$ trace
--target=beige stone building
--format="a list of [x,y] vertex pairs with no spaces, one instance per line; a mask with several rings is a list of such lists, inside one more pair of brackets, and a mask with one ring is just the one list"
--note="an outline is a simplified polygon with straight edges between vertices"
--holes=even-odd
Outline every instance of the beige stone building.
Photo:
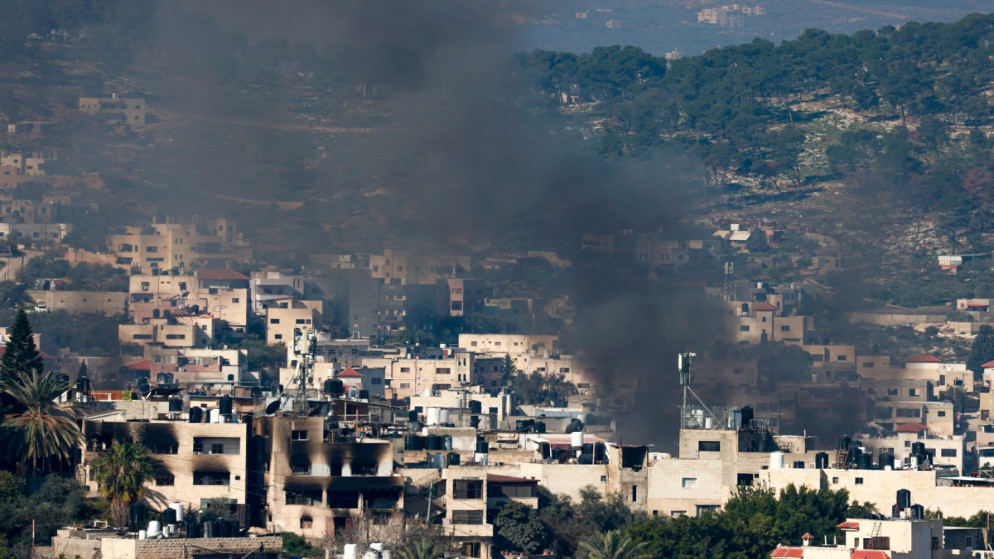
[[175,419],[144,419],[133,421],[122,411],[112,411],[89,417],[83,421],[83,451],[77,474],[79,480],[94,496],[98,488],[90,470],[90,464],[95,457],[116,443],[132,442],[146,447],[157,462],[154,480],[147,485],[145,501],[156,510],[162,510],[174,502],[183,503],[186,508],[200,509],[207,499],[225,499],[236,505],[245,505],[250,495],[248,428],[247,423],[190,423],[187,419],[189,412],[178,412]]
[[370,527],[394,527],[394,520],[401,516],[404,504],[404,478],[393,474],[393,445],[389,440],[344,438],[337,429],[331,429],[324,417],[271,416],[256,419],[255,433],[264,438],[270,460],[265,476],[269,488],[267,525],[274,531],[290,531],[308,538],[325,538],[345,535],[350,529],[367,520]]
[[151,274],[153,270],[191,269],[197,267],[225,267],[232,262],[246,262],[251,260],[251,248],[243,241],[233,222],[221,218],[196,224],[157,223],[142,227],[127,227],[122,234],[109,235],[106,242],[116,256],[118,263],[139,269],[142,273]]
[[79,97],[78,110],[84,113],[98,117],[102,119],[109,124],[124,126],[137,130],[144,129],[146,124],[146,104],[144,98],[136,97],[119,97],[115,94],[108,98],[86,97]]
[[266,337],[267,344],[274,344],[283,343],[287,346],[290,358],[292,359],[292,351],[294,329],[306,330],[305,329],[315,330],[321,328],[322,321],[323,302],[319,300],[311,301],[289,300],[278,305],[270,306],[265,309]]

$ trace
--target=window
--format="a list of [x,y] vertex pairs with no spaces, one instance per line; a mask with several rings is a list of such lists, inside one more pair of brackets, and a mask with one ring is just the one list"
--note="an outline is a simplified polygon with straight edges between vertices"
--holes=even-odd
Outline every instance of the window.
[[158,251],[158,247],[156,246],[147,246],[146,249],[146,251],[151,253],[155,253]]
[[872,362],[865,362],[861,365],[865,368],[872,368],[874,367],[874,363]]
[[300,529],[311,529],[313,526],[313,519],[308,516],[304,516],[300,518]]
[[155,486],[173,486],[175,482],[175,476],[166,472],[161,474],[155,474]]
[[837,361],[847,361],[847,356],[845,355],[838,355],[837,357]]
[[383,380],[382,378],[377,377],[373,377],[371,380],[371,385],[381,385]]
[[896,411],[896,416],[906,418],[916,418],[921,416],[921,410],[917,408],[912,409],[906,408],[898,408]]
[[453,496],[457,499],[478,499],[482,498],[482,480],[453,480]]
[[937,411],[937,416],[940,417],[944,417],[946,416],[946,412],[944,411]]
[[240,303],[240,298],[232,298],[231,302],[234,304]]
[[698,441],[698,451],[703,452],[715,452],[720,451],[720,441]]
[[957,449],[941,449],[941,451],[940,455],[943,457],[956,457],[957,455]]
[[305,441],[309,440],[308,434],[308,430],[295,430],[291,432],[291,441]]
[[697,505],[696,510],[697,508],[697,516],[701,516],[705,514],[715,513],[719,510],[719,505]]
[[748,325],[741,325],[740,327],[740,331],[745,332],[751,331],[750,330],[750,326]]
[[270,324],[280,324],[280,319],[276,318],[271,318],[270,320]]
[[602,483],[606,483],[607,481],[607,477],[606,475],[602,475],[601,477],[600,475],[600,482]]
[[631,491],[631,495],[632,501],[633,503],[637,502],[638,498],[638,494],[637,487],[636,485],[632,485]]
[[855,484],[859,485],[864,483],[864,478],[860,477],[856,477],[855,480]]
[[672,511],[671,511],[670,515],[674,517],[679,517],[687,515],[685,510],[674,510]]
[[780,328],[780,330],[786,332],[791,330],[791,327],[788,325],[782,325]]
[[185,334],[167,334],[166,337],[167,340],[182,340],[186,338]]
[[193,485],[230,485],[230,476],[229,472],[213,472],[195,471],[193,477]]
[[150,283],[148,282],[141,282],[140,286],[142,291],[148,291],[150,288]]
[[476,525],[483,524],[483,510],[454,510],[452,517],[452,522],[455,524],[474,524]]
[[406,373],[410,372],[410,367],[401,367],[400,370],[401,373]]
[[693,488],[697,487],[697,478],[682,478],[682,488]]
[[305,324],[305,319],[296,319],[295,322],[297,324]]
[[832,479],[832,483],[834,484],[838,484],[839,482],[839,478],[837,477],[833,477]]
[[400,383],[400,386],[398,386],[402,389],[409,389],[410,387],[410,383]]
[[887,391],[887,395],[890,396],[897,396],[898,394],[898,389],[896,388],[888,388]]
[[447,367],[438,367],[440,368],[436,368],[436,374],[449,374],[451,373],[451,369]]

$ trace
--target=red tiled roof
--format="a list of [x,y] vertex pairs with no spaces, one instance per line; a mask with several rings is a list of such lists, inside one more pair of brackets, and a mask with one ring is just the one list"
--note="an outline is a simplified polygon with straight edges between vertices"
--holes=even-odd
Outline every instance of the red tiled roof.
[[929,430],[926,426],[920,423],[916,422],[910,422],[908,423],[902,423],[896,427],[895,432],[916,433]]
[[151,359],[146,359],[138,361],[125,365],[126,368],[132,370],[151,370]]
[[814,536],[809,533],[805,533],[802,537],[802,540],[813,540],[814,538]]
[[229,269],[201,269],[196,272],[198,280],[248,280],[248,277]]
[[910,356],[906,360],[906,362],[911,363],[941,363],[941,360],[931,355],[923,354],[919,354]]
[[362,375],[351,368],[347,368],[337,374],[336,377],[358,378],[362,378]]
[[890,556],[886,552],[879,550],[853,550],[850,555],[850,559],[890,559]]
[[859,522],[845,521],[835,527],[844,530],[859,530]]
[[982,368],[987,368],[994,367],[994,360],[990,361],[989,361],[981,365]]
[[974,303],[971,303],[967,304],[968,309],[969,308],[986,308],[990,306],[989,304]]
[[771,558],[803,558],[804,549],[801,547],[782,547],[778,546],[771,554]]
[[779,309],[777,307],[768,303],[757,303],[752,306],[755,311],[775,311]]

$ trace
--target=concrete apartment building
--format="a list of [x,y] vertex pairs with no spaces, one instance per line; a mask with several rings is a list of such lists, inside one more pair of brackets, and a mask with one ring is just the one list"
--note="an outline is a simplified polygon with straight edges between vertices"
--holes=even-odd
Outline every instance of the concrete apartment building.
[[96,494],[97,484],[92,479],[90,464],[95,457],[115,444],[129,442],[146,447],[156,461],[155,479],[147,486],[145,499],[154,509],[163,510],[169,503],[180,502],[187,508],[201,509],[207,499],[225,499],[237,505],[247,505],[258,488],[254,488],[250,476],[250,462],[255,459],[249,441],[249,423],[189,423],[189,411],[176,412],[175,419],[152,419],[130,420],[125,412],[118,410],[88,417],[83,422],[83,450],[78,472],[79,482],[88,487],[91,494]]
[[78,110],[82,112],[99,118],[108,124],[126,126],[132,129],[141,130],[145,128],[146,122],[146,104],[144,98],[136,97],[118,97],[115,93],[110,97],[80,97],[78,103]]
[[265,454],[271,457],[265,475],[266,485],[271,488],[268,494],[268,513],[267,526],[274,531],[291,531],[307,538],[328,538],[343,534],[363,517],[370,517],[373,525],[386,525],[403,514],[405,479],[393,474],[393,445],[388,440],[341,438],[338,431],[329,427],[324,417],[269,416],[255,420],[255,433],[263,439],[266,449]]
[[427,352],[423,355],[409,354],[399,357],[372,357],[363,359],[363,365],[373,368],[384,368],[387,380],[386,396],[391,399],[406,399],[415,394],[419,394],[439,392],[450,388],[478,384],[475,374],[475,354],[458,348],[441,348],[436,352]]
[[124,233],[107,236],[107,244],[119,263],[139,269],[143,274],[150,274],[155,270],[165,270],[203,268],[224,268],[235,262],[246,262],[251,260],[251,248],[243,242],[232,221],[222,218],[192,224],[156,223],[141,227],[126,227]]
[[815,559],[883,559],[892,557],[906,559],[943,559],[955,557],[973,557],[965,548],[962,553],[954,553],[944,545],[943,521],[939,519],[920,519],[893,518],[889,519],[848,519],[837,526],[843,533],[844,541],[821,544],[809,536],[801,547],[780,545],[770,553],[771,559],[792,558]]
[[25,243],[59,244],[72,232],[73,228],[71,224],[63,223],[18,223],[0,222],[0,239],[9,239],[16,242]]
[[271,306],[265,309],[266,343],[270,345],[284,342],[292,355],[292,345],[294,333],[294,329],[320,329],[322,321],[323,302],[319,300],[311,301],[291,300],[280,302],[278,306]]
[[732,334],[736,343],[747,344],[755,344],[769,342],[782,342],[797,345],[801,345],[805,343],[814,329],[814,318],[807,316],[782,316],[782,312],[778,307],[766,302],[747,302],[731,301],[725,303],[730,321]]
[[249,290],[252,303],[252,313],[258,316],[265,316],[267,307],[274,306],[289,306],[293,300],[306,299],[304,277],[300,275],[287,274],[277,271],[268,270],[252,273],[249,280]]
[[384,280],[388,283],[395,281],[402,285],[414,284],[419,285],[436,285],[440,279],[462,277],[472,271],[472,261],[470,257],[453,255],[431,256],[417,254],[402,250],[387,249],[380,255],[369,255],[369,265],[370,277]]

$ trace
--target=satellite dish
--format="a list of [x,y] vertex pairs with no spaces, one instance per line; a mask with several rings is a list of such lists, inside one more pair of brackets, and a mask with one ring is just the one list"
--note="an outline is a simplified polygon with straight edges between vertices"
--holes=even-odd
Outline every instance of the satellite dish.
[[265,411],[266,415],[271,415],[275,413],[279,409],[281,404],[280,400],[275,400],[266,406]]
[[349,390],[349,398],[354,399],[358,398],[359,390],[355,387],[350,387]]

